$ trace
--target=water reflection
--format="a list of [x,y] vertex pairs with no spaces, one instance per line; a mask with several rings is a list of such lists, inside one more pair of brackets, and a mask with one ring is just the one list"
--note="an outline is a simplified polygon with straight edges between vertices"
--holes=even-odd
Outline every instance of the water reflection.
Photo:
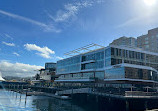
[[[76,95],[78,96],[74,97],[75,101],[67,100],[63,100],[50,97],[42,96],[27,96],[27,99],[25,94],[21,94],[11,91],[7,91],[3,89],[0,89],[0,111],[125,111],[126,109],[126,102],[122,100],[105,98],[98,98],[98,100],[96,103],[97,98],[93,96],[88,95],[88,99],[84,99],[84,95],[81,96],[83,97]],[[150,100],[146,101],[142,99],[143,100],[131,100],[129,103],[130,110],[136,110],[142,111],[146,109],[154,109],[158,108],[158,105],[157,100]],[[144,102],[145,102],[145,106],[144,107]]]
[[51,98],[44,99],[46,98],[42,98],[40,99],[34,99],[32,103],[34,104],[32,105],[37,107],[35,108],[38,109],[40,111],[85,111],[85,110],[78,106],[71,103],[73,102],[69,101],[61,100],[55,98],[49,99]]
[[85,111],[84,109],[79,106],[78,106],[74,104],[70,101],[67,101],[49,97],[41,96],[29,96],[26,98],[27,97],[23,94],[20,94],[12,91],[0,90],[0,111]]

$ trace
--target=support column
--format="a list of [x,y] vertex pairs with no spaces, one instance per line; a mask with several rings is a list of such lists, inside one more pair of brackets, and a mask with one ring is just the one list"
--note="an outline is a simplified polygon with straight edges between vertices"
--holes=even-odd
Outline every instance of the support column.
[[127,99],[126,102],[126,111],[129,111],[129,103]]

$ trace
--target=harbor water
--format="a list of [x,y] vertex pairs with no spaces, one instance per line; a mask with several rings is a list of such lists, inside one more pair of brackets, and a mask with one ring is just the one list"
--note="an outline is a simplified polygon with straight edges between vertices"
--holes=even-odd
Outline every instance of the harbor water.
[[82,105],[80,106],[76,104],[70,100],[63,100],[50,97],[44,96],[27,96],[24,94],[17,93],[12,91],[8,91],[3,89],[0,89],[0,111],[96,111],[96,109],[90,107],[85,105],[86,106]]
[[152,100],[144,102],[146,101],[144,100],[139,101],[135,100],[131,100],[128,104],[128,108],[127,105],[127,103],[123,100],[114,99],[99,97],[96,98],[95,96],[85,95],[79,95],[73,96],[73,100],[66,100],[58,99],[53,97],[43,96],[26,96],[25,94],[21,94],[16,92],[10,91],[4,89],[0,89],[0,111],[143,111],[149,109],[156,109],[158,108],[158,104],[157,100]]

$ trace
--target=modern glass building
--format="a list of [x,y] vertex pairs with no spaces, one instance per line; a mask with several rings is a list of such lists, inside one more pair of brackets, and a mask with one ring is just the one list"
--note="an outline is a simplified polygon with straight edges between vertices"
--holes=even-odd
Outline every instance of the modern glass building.
[[158,81],[158,53],[156,53],[145,51],[135,48],[130,48],[119,46],[110,45],[110,46],[96,50],[64,59],[57,62],[57,75],[60,77],[54,81],[59,82],[94,82],[98,81],[103,82],[129,82],[133,81],[138,82],[144,82],[144,83],[148,82],[157,83]]
[[49,63],[45,63],[45,68],[47,71],[48,69],[50,73],[50,71],[55,71],[56,69],[56,63],[51,62]]

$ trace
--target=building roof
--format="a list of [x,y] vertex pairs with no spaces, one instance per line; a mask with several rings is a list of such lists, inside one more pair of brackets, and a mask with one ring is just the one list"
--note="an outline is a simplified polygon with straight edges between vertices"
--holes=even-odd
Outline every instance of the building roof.
[[57,64],[54,62],[47,62],[44,64]]
[[70,56],[70,57],[78,55],[83,54],[94,51],[100,49],[104,48],[105,47],[97,44],[92,43],[92,44],[87,45],[80,48],[76,49],[72,51],[70,51],[64,54],[65,55]]
[[[158,56],[158,53],[153,52],[144,50],[144,49],[136,47],[129,47],[114,45],[110,45],[106,47],[101,46],[103,47],[99,46],[102,48],[93,49],[95,50],[90,50],[86,52],[82,53],[78,53],[77,55],[71,56],[64,59],[60,60],[59,61],[62,61],[73,57],[85,54],[93,52],[100,50],[110,48],[108,47],[118,48],[126,50],[129,50],[139,52],[153,55]],[[72,51],[72,53],[73,53],[73,52]],[[58,61],[57,61],[57,62],[58,62]]]

